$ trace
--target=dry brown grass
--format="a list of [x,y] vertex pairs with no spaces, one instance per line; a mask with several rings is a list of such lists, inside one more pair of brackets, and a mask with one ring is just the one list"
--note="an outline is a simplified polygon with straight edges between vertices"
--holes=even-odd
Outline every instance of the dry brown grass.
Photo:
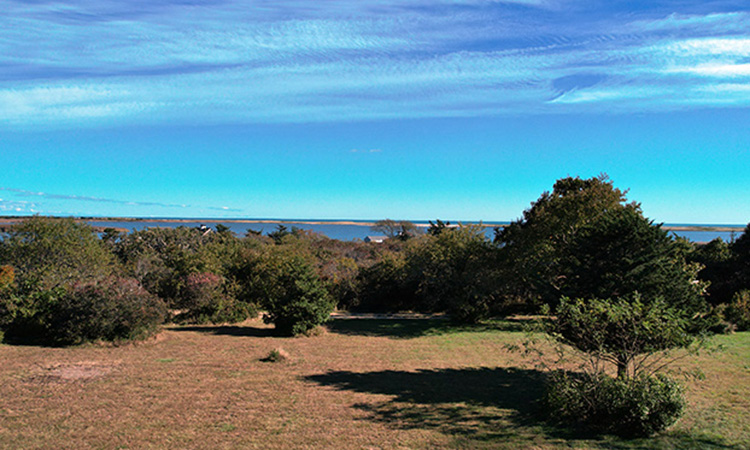
[[[688,382],[690,408],[686,416],[668,434],[645,441],[620,441],[613,438],[577,438],[543,424],[535,414],[535,401],[541,393],[541,373],[525,366],[521,355],[506,351],[506,344],[524,339],[511,322],[503,322],[487,327],[455,329],[443,321],[336,320],[325,334],[300,338],[277,338],[260,322],[249,322],[239,326],[170,328],[153,341],[118,347],[89,346],[69,348],[0,345],[0,448],[118,448],[397,449],[478,448],[742,448],[750,439],[750,333],[722,337],[729,349],[721,354],[691,358],[682,364],[687,368],[702,367],[707,379]],[[273,365],[260,360],[279,347],[292,357]]]

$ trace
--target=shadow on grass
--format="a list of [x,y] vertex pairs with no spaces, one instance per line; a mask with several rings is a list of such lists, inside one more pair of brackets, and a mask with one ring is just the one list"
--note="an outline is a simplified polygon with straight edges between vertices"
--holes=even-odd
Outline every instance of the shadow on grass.
[[399,429],[431,429],[453,437],[458,448],[520,448],[539,447],[541,442],[550,440],[564,447],[570,445],[604,449],[739,449],[743,448],[725,443],[721,438],[693,433],[673,432],[646,439],[628,440],[610,436],[592,435],[554,426],[545,420],[541,402],[544,392],[545,372],[515,368],[468,368],[409,371],[384,371],[363,373],[339,371],[307,376],[305,380],[340,390],[391,396],[389,400],[355,404],[354,407],[367,413],[367,419]]
[[73,347],[76,345],[60,343],[38,337],[30,336],[6,336],[0,341],[0,345],[5,345],[23,347],[35,347],[58,348]]
[[210,326],[190,325],[188,326],[178,326],[170,328],[171,331],[184,332],[184,331],[199,332],[216,335],[220,335],[246,337],[279,337],[273,328],[260,328],[248,326],[227,325],[215,326]]
[[327,323],[327,327],[331,332],[344,335],[389,337],[400,339],[413,338],[425,336],[465,332],[476,332],[499,331],[512,332],[523,331],[525,324],[521,321],[508,319],[491,321],[479,324],[469,325],[460,325],[445,319],[334,319]]
[[399,428],[422,428],[437,429],[443,433],[457,435],[471,435],[473,439],[507,438],[516,433],[516,428],[537,424],[537,404],[543,393],[544,374],[539,371],[509,368],[471,368],[461,369],[420,370],[416,372],[398,371],[387,371],[363,373],[347,372],[333,372],[305,377],[309,381],[342,390],[394,396],[392,400],[371,404],[361,404],[354,406],[371,414],[371,419]]

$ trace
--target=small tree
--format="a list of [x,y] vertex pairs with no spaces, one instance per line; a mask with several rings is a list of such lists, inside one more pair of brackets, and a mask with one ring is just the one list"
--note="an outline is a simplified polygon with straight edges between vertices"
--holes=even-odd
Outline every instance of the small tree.
[[495,269],[496,249],[486,237],[482,227],[474,225],[445,229],[436,235],[431,234],[412,241],[412,245],[406,248],[406,266],[407,276],[415,287],[420,309],[429,312],[448,312],[454,320],[461,322],[474,323],[486,318],[489,314],[501,278]]
[[[548,332],[558,340],[575,348],[588,358],[589,370],[583,373],[573,374],[560,371],[554,372],[548,381],[546,400],[547,408],[553,420],[583,425],[595,431],[618,434],[626,437],[647,436],[663,429],[675,422],[682,413],[685,404],[680,385],[663,375],[654,373],[666,365],[664,352],[670,349],[687,346],[694,340],[688,333],[684,315],[659,299],[643,301],[637,292],[626,298],[603,300],[599,299],[573,300],[563,298],[558,307],[556,317],[548,327]],[[608,377],[605,370],[608,363],[617,367],[617,378]]]
[[[595,372],[601,372],[604,368],[602,362],[611,363],[616,367],[618,378],[635,377],[645,372],[650,373],[660,368],[658,356],[665,350],[689,346],[695,340],[688,332],[688,323],[683,313],[669,306],[659,298],[646,301],[637,292],[622,298],[608,299],[573,299],[563,298],[556,311],[556,318],[551,323],[548,332],[558,340],[588,355]],[[651,362],[655,357],[658,362]]]
[[376,232],[382,233],[390,238],[398,238],[404,240],[406,240],[417,235],[417,228],[415,224],[409,221],[397,221],[390,219],[378,220],[371,229]]

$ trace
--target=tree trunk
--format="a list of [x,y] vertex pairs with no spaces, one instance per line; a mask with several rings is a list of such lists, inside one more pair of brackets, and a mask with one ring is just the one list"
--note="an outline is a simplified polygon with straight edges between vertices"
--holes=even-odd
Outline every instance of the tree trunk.
[[617,364],[617,378],[619,379],[623,379],[628,377],[628,362],[627,358],[622,357],[618,357]]

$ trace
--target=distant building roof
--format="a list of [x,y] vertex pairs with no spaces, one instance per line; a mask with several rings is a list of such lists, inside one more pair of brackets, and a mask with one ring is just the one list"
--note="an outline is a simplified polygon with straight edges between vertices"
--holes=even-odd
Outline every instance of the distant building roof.
[[387,236],[367,236],[364,238],[364,242],[369,242],[380,243],[384,242],[387,238]]

